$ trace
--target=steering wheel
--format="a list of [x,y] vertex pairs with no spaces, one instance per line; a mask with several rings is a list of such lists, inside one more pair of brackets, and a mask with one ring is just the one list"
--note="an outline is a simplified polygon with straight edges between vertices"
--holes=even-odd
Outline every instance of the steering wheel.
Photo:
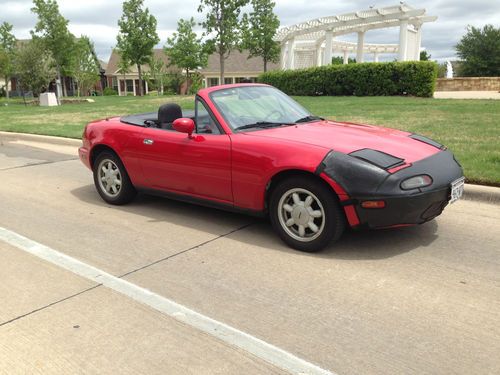
[[[276,120],[276,121],[282,118],[283,114],[278,110],[273,110],[270,114],[265,117],[265,120]],[[275,116],[276,114],[278,115],[277,117]]]

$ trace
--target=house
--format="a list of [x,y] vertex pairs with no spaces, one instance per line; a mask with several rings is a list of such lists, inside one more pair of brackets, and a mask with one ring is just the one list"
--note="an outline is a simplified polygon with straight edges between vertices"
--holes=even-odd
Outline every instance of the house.
[[[139,92],[139,78],[137,66],[129,66],[127,73],[120,72],[119,66],[120,60],[120,56],[117,50],[114,49],[111,54],[105,73],[107,80],[107,85],[117,91],[119,95],[137,95]],[[169,67],[170,60],[164,53],[163,49],[154,49],[154,58],[161,60],[165,65],[167,73],[180,73],[180,69],[173,66]],[[143,65],[141,68],[142,73],[147,74],[150,70],[149,65]],[[143,91],[146,95],[149,91],[148,83],[143,80]]]
[[[255,82],[259,74],[263,73],[263,62],[262,58],[248,58],[248,51],[240,52],[236,50],[231,52],[229,56],[225,61],[225,75],[224,84],[238,83],[244,81]],[[129,67],[129,71],[124,74],[119,71],[120,56],[117,50],[113,50],[106,69],[107,84],[114,89],[121,95],[137,95],[139,91],[139,79],[136,65]],[[220,68],[219,57],[216,53],[209,56],[207,67],[197,70],[203,77],[203,87],[209,87],[219,85]],[[154,57],[164,62],[168,73],[177,74],[184,74],[178,67],[174,66],[168,67],[169,59],[162,49],[154,49]],[[275,63],[268,63],[268,70],[274,70],[279,69],[279,64]],[[147,94],[150,90],[146,81],[143,84],[143,92]],[[149,71],[149,65],[142,65],[142,72],[147,74]]]
[[[260,74],[263,73],[263,68],[264,64],[262,58],[256,57],[248,58],[250,52],[246,51],[241,52],[236,50],[231,52],[229,56],[225,61],[224,84],[229,84],[238,83],[245,81],[255,82]],[[213,54],[209,56],[207,67],[199,70],[199,72],[204,76],[204,87],[216,86],[220,84],[220,69],[219,54]],[[268,63],[268,70],[275,70],[279,69],[279,64],[275,63]]]

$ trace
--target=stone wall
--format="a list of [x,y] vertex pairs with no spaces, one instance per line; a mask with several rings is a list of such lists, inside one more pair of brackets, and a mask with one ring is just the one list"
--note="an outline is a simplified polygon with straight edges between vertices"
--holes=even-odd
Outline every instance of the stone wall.
[[444,78],[438,78],[437,80],[436,91],[500,91],[500,77],[457,77],[452,79]]

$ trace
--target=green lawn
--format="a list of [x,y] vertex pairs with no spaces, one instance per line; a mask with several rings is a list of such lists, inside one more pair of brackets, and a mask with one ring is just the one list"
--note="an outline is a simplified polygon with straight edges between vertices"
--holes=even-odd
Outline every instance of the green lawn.
[[[423,134],[448,146],[455,154],[464,167],[467,178],[471,182],[500,185],[500,101],[488,100],[447,100],[395,97],[297,97],[296,99],[313,113],[331,119],[387,126]],[[94,103],[70,104],[59,107],[43,108],[35,106],[24,107],[19,101],[12,101],[6,106],[6,100],[0,100],[0,130],[80,138],[83,126],[91,120],[118,115],[156,111],[160,104],[170,101],[178,102],[185,109],[193,109],[193,97],[156,97],[141,98],[127,97],[96,97]]]

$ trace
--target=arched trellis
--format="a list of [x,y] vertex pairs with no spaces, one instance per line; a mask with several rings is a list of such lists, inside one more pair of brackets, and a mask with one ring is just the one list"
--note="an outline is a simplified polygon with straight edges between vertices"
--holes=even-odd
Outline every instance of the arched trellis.
[[[355,53],[358,62],[363,62],[365,53],[373,53],[375,61],[378,61],[378,55],[386,53],[397,53],[399,61],[419,60],[419,56],[421,44],[421,28],[424,23],[436,21],[437,17],[433,16],[426,16],[426,9],[415,9],[405,4],[385,8],[371,9],[335,16],[323,17],[280,29],[275,38],[281,45],[281,63],[283,69],[292,69],[329,64],[334,53],[343,53],[344,63],[348,63],[348,54]],[[399,44],[370,44],[364,42],[365,33],[370,30],[394,27],[399,27]],[[335,39],[335,37],[352,33],[357,33],[357,43],[347,42]]]

